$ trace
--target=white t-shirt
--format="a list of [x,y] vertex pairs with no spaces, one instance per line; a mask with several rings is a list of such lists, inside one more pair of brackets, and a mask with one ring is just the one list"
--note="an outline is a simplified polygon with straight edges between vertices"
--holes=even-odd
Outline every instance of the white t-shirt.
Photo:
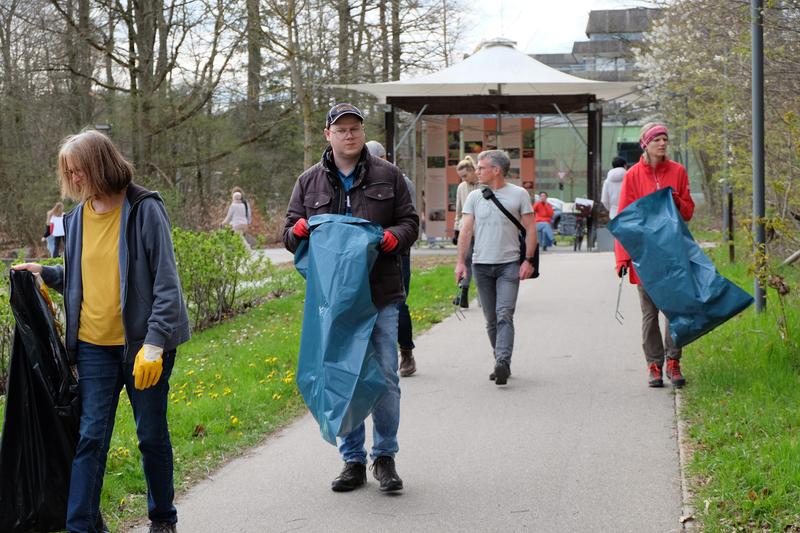
[[50,217],[50,223],[53,224],[53,228],[50,234],[54,237],[64,237],[65,233],[63,221],[63,216],[54,216],[56,215]]
[[[483,198],[482,187],[469,194],[463,208],[463,214],[470,214],[474,216],[474,229],[475,241],[473,255],[473,264],[501,264],[519,261],[520,256],[519,247],[519,231],[512,221],[489,199]],[[507,182],[502,188],[494,191],[495,196],[506,209],[522,223],[522,216],[532,212],[530,197],[526,189]]]

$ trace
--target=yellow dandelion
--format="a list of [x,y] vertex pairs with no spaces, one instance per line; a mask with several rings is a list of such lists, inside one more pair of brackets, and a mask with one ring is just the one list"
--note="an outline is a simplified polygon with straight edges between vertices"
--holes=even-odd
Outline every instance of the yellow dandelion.
[[225,396],[229,395],[233,392],[232,391],[229,387],[225,387],[223,393]]
[[282,397],[282,395],[278,393],[274,393],[272,397],[273,400],[280,400]]
[[232,426],[235,426],[239,424],[239,419],[235,416],[231,416],[230,418],[230,422]]

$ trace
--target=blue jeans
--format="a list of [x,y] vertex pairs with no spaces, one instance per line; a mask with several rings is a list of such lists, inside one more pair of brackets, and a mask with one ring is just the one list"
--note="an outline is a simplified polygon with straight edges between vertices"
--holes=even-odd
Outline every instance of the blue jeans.
[[538,242],[542,247],[544,251],[548,247],[553,245],[554,239],[553,230],[551,224],[548,222],[537,222],[536,225]]
[[[399,307],[398,342],[400,348],[407,349],[413,349],[415,346],[413,342],[413,328],[409,309],[405,299]],[[410,254],[404,255],[400,254],[401,265],[401,269],[404,287],[407,299],[410,289],[411,268],[410,261]]]
[[486,328],[489,339],[494,352],[496,362],[503,362],[510,366],[515,333],[513,320],[519,287],[519,263],[513,262],[502,264],[473,264],[473,271],[476,284],[479,294],[486,323]]
[[132,373],[133,361],[122,363],[124,347],[120,346],[99,346],[79,341],[77,351],[78,383],[82,409],[80,421],[80,436],[72,466],[67,512],[67,530],[71,532],[96,532],[100,513],[100,497],[106,463],[120,392],[125,387],[132,406],[148,492],[148,515],[151,521],[177,523],[177,514],[173,502],[174,495],[173,478],[173,457],[167,422],[167,410],[169,387],[168,381],[174,364],[175,351],[163,355],[163,373],[157,384],[145,390],[135,390]]
[[[390,304],[378,310],[378,316],[371,335],[371,340],[376,351],[376,357],[386,379],[388,390],[376,403],[372,410],[373,432],[373,444],[370,456],[373,460],[381,456],[394,456],[399,449],[397,439],[400,411],[400,393],[398,371],[397,335],[398,323],[398,304]],[[367,464],[367,453],[365,447],[365,425],[363,421],[356,429],[340,438],[339,450],[344,461]]]

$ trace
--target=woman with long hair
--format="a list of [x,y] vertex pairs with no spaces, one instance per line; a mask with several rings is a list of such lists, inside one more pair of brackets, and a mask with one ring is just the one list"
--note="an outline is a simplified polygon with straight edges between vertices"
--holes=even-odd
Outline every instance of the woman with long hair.
[[[685,168],[680,164],[669,159],[667,155],[667,148],[669,140],[667,127],[659,123],[649,123],[642,127],[640,134],[640,145],[644,151],[639,161],[628,170],[622,182],[619,200],[619,212],[638,199],[665,187],[671,187],[673,199],[683,219],[688,222],[693,215],[694,203],[690,193],[688,176]],[[659,324],[659,311],[639,282],[639,278],[632,266],[630,257],[618,241],[615,241],[616,267],[619,278],[628,273],[630,282],[637,285],[642,313],[642,323],[643,349],[648,368],[648,386],[653,387],[663,387],[662,371],[666,358],[666,375],[674,387],[682,387],[685,383],[680,366],[681,350],[673,344],[666,321],[663,339]]]
[[133,183],[133,168],[105,134],[91,130],[64,139],[58,155],[58,173],[62,194],[80,204],[64,216],[65,240],[65,266],[44,267],[31,262],[13,267],[39,273],[47,285],[63,294],[66,319],[66,348],[71,361],[76,364],[82,409],[78,444],[72,466],[65,527],[71,532],[98,532],[104,529],[100,511],[100,494],[119,395],[124,385],[133,410],[148,495],[148,512],[151,532],[174,532],[178,516],[174,507],[173,456],[167,421],[169,381],[178,345],[190,339],[189,324],[174,256],[169,219],[160,196]]
[[47,244],[50,258],[59,257],[59,253],[64,240],[64,228],[63,221],[64,207],[62,202],[57,202],[52,209],[47,212],[47,223],[48,229]]
[[[464,159],[459,162],[456,168],[459,178],[462,180],[457,189],[455,209],[456,209],[454,229],[454,236],[453,243],[457,244],[459,234],[463,207],[470,192],[478,188],[478,181],[475,162],[471,156],[467,155]],[[469,308],[469,287],[472,276],[472,256],[474,243],[474,239],[470,244],[467,254],[465,258],[467,270],[466,276],[461,280],[461,292],[456,302],[461,308]]]

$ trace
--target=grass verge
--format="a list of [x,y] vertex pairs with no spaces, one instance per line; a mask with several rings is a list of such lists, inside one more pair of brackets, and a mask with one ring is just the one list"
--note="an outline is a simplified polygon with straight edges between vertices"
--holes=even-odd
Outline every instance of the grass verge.
[[[175,459],[175,482],[178,491],[186,488],[247,448],[261,442],[264,438],[306,411],[294,381],[302,319],[303,295],[301,291],[264,303],[219,325],[197,334],[180,349],[170,382],[170,430]],[[122,393],[108,459],[101,504],[103,514],[112,531],[118,530],[122,524],[146,517],[146,492],[131,409],[127,396]],[[414,268],[409,299],[415,335],[425,331],[452,312],[451,300],[454,293],[453,261],[451,257],[443,261],[427,262],[423,268]],[[0,396],[0,421],[3,415],[4,400]]]
[[[800,403],[800,305],[797,294],[799,276],[796,267],[778,269],[793,289],[784,302],[789,336],[782,339],[777,323],[783,318],[776,291],[769,289],[767,311],[758,316],[752,307],[688,347],[684,354],[685,370],[689,384],[683,391],[683,416],[689,424],[689,438],[692,455],[688,469],[697,517],[705,531],[800,531]],[[727,264],[727,247],[718,247],[710,252],[722,274],[752,293],[753,280],[742,263],[731,265]]]

